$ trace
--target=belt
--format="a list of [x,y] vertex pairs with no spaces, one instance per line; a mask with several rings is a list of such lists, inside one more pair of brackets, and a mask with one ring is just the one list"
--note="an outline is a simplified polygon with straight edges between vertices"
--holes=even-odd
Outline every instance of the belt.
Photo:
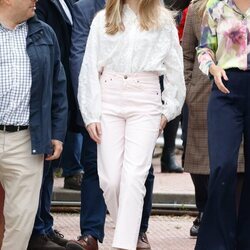
[[28,129],[28,126],[22,126],[6,125],[0,125],[0,130],[8,132],[15,132],[23,130]]

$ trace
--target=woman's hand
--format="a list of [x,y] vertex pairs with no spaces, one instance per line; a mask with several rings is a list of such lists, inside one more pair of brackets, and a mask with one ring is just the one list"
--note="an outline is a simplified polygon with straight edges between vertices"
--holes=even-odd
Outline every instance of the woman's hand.
[[220,91],[226,94],[229,94],[230,92],[225,86],[222,81],[222,76],[223,78],[223,79],[227,81],[228,79],[227,75],[226,74],[225,70],[218,66],[214,64],[212,64],[209,69],[209,72],[213,75],[215,83]]
[[91,123],[86,127],[88,132],[90,136],[96,143],[100,144],[101,142],[101,133],[102,135],[101,128],[101,124],[98,122],[94,122],[96,123]]
[[159,135],[157,136],[160,136],[163,131],[163,130],[167,124],[167,122],[168,122],[166,117],[163,115],[162,114],[161,119],[159,131]]

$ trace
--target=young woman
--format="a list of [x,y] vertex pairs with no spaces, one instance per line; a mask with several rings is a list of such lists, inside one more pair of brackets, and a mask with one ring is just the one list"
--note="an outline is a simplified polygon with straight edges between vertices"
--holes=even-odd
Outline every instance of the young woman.
[[[88,131],[92,139],[98,143],[98,171],[100,183],[109,212],[116,225],[113,243],[113,248],[135,250],[138,237],[145,191],[145,182],[151,163],[152,156],[157,137],[161,133],[167,122],[179,115],[185,98],[185,88],[183,72],[182,52],[179,44],[177,31],[171,14],[163,7],[160,0],[107,0],[105,10],[99,12],[93,21],[88,39],[84,58],[79,78],[78,96],[80,109]],[[164,91],[161,96],[160,86],[158,77],[163,74],[165,75]],[[162,107],[161,98],[165,103]]]
[[[190,173],[195,189],[195,194],[196,206],[199,213],[190,230],[190,236],[197,236],[205,207],[207,201],[209,170],[208,144],[207,127],[207,109],[208,101],[211,90],[211,84],[209,78],[200,71],[195,48],[199,45],[201,38],[201,27],[202,19],[206,6],[207,0],[193,0],[188,10],[184,31],[182,44],[184,61],[184,69],[185,81],[187,88],[186,102],[188,107],[188,127],[186,151],[185,164],[185,171]],[[242,149],[239,157],[238,180],[237,178],[238,186],[237,199],[240,195],[244,169],[244,162]]]
[[[250,87],[250,69],[249,50],[250,42],[249,38],[250,24],[250,1],[240,0],[209,0],[205,12],[203,19],[201,41],[198,50],[198,57],[200,64],[200,68],[205,74],[209,74],[213,80],[213,84],[208,106],[208,134],[210,170],[210,174],[207,205],[206,206],[199,231],[196,247],[197,250],[208,250],[212,249],[225,250],[245,250],[250,249],[250,239],[249,235],[250,221],[250,201],[249,197],[250,183]],[[245,177],[238,214],[237,213],[235,198],[236,194],[237,170],[237,165],[238,155],[242,137],[244,138],[245,173]]]

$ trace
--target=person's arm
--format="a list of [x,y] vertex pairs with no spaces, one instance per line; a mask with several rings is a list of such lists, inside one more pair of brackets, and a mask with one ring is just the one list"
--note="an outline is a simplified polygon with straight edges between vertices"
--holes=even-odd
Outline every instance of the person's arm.
[[79,77],[78,96],[78,101],[83,120],[92,139],[99,143],[100,141],[100,136],[101,132],[100,127],[101,105],[101,92],[99,80],[98,60],[98,56],[100,52],[99,39],[99,27],[101,27],[99,23],[99,15],[97,15],[92,24],[88,38],[85,52],[83,62],[81,68]]
[[183,69],[183,58],[182,51],[181,47],[179,43],[177,30],[174,24],[172,24],[171,32],[169,37],[171,45],[168,53],[164,61],[165,66],[164,85],[164,90],[162,93],[162,98],[164,102],[163,107],[163,114],[167,119],[168,122],[173,119],[180,114],[185,99],[186,91]]
[[208,75],[209,73],[209,69],[212,64],[216,64],[215,54],[217,49],[218,44],[217,37],[217,33],[216,28],[217,30],[217,25],[216,21],[212,17],[210,12],[211,10],[209,6],[207,6],[207,7],[204,14],[202,23],[201,28],[201,40],[199,45],[197,49],[198,59],[198,60],[200,64],[200,69],[204,74]]
[[201,37],[201,41],[199,46],[197,50],[198,56],[198,60],[201,66],[199,67],[204,74],[209,75],[209,72],[213,77],[215,82],[220,91],[226,94],[231,93],[225,86],[222,80],[222,78],[227,81],[228,78],[224,69],[217,65],[216,57],[215,57],[218,46],[217,29],[217,24],[216,20],[212,17],[211,12],[213,10],[213,6],[210,6],[208,2],[203,18]]
[[191,5],[188,10],[185,24],[183,33],[182,46],[183,50],[184,68],[185,83],[188,89],[188,85],[190,84],[192,80],[192,76],[196,54],[196,46],[198,45],[198,41],[195,35],[193,24],[193,17],[194,13],[193,6]]
[[52,92],[51,118],[52,128],[52,132],[51,139],[52,137],[53,154],[48,156],[45,160],[51,160],[58,159],[62,151],[62,143],[65,137],[67,126],[67,119],[68,107],[66,87],[66,76],[62,65],[60,59],[60,51],[58,43],[55,35],[52,31],[53,37],[54,45],[54,66],[53,64],[54,70]]
[[73,5],[73,9],[72,13],[73,17],[73,23],[71,39],[71,44],[70,55],[69,59],[71,76],[74,93],[76,99],[77,101],[78,85],[78,80],[82,63],[85,51],[87,41],[90,29],[90,23],[91,21],[86,18],[85,13],[86,10],[82,7],[81,2],[78,2]]
[[48,17],[47,16],[48,11],[47,11],[49,7],[48,6],[48,0],[39,0],[36,4],[36,14],[39,19],[45,22],[46,22]]

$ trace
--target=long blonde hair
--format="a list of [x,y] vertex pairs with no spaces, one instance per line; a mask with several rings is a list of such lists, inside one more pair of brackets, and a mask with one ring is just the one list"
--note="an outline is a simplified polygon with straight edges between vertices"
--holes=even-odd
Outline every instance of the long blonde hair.
[[[140,20],[140,25],[143,30],[148,30],[152,28],[154,28],[158,26],[159,13],[161,4],[160,0],[136,0],[134,1],[138,1],[138,12]],[[122,16],[123,6],[125,2],[125,0],[107,0],[106,5],[106,26],[105,24],[106,29],[106,33],[112,35],[124,30],[124,26],[122,20]]]
[[195,11],[197,11],[197,12],[202,19],[206,6],[206,5],[208,1],[209,0],[192,0],[192,3],[194,7]]

